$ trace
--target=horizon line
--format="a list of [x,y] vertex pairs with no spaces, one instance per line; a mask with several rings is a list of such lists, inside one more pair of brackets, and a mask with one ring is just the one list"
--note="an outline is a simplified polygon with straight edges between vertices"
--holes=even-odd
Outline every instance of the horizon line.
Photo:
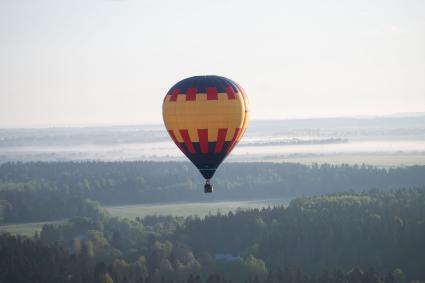
[[[152,126],[161,126],[163,125],[162,121],[158,121],[154,122],[146,122],[124,123],[93,123],[81,124],[77,123],[50,124],[18,125],[12,125],[0,126],[0,130],[15,129],[48,129],[81,128],[95,128],[118,127]],[[259,118],[253,119],[249,122],[277,121],[292,120],[311,120],[334,119],[362,119],[385,118],[409,118],[420,117],[425,116],[425,112],[392,112],[394,113],[373,115],[369,114],[350,115],[330,116],[314,116],[296,117],[274,118]]]

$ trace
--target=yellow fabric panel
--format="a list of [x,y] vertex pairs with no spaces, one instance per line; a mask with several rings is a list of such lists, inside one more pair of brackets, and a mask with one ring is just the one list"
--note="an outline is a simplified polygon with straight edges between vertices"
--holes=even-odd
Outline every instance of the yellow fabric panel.
[[218,132],[218,128],[208,128],[208,140],[209,142],[213,142],[217,140]]
[[187,129],[189,133],[192,142],[199,142],[197,129],[209,129],[208,138],[210,142],[216,141],[217,137],[218,128],[227,128],[228,130],[225,141],[229,141],[233,138],[234,132],[236,128],[242,128],[246,122],[246,103],[242,95],[238,92],[235,100],[229,100],[226,93],[218,93],[218,100],[207,100],[207,96],[205,93],[197,94],[195,101],[186,101],[186,95],[178,95],[176,101],[169,101],[171,96],[168,96],[163,103],[163,116],[165,125],[168,130],[173,130],[179,142],[184,142],[179,132],[180,129]]

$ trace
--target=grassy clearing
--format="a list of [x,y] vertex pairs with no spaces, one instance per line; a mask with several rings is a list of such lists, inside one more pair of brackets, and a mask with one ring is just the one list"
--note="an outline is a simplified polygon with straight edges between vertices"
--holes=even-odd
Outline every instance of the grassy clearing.
[[163,215],[186,216],[197,215],[201,217],[211,214],[215,214],[219,211],[222,213],[227,213],[230,211],[235,211],[239,209],[249,209],[266,207],[276,205],[287,205],[291,199],[289,198],[285,198],[281,199],[275,199],[255,201],[246,201],[218,202],[200,203],[202,202],[190,203],[164,204],[148,205],[135,205],[113,206],[104,207],[112,215],[118,217],[133,219],[136,217],[143,217],[149,215]]
[[[103,207],[113,216],[132,219],[136,217],[143,217],[149,215],[164,215],[185,216],[196,215],[203,217],[209,214],[215,214],[219,211],[222,213],[226,213],[240,209],[249,209],[266,207],[276,205],[287,205],[291,199],[289,198],[282,199],[275,199],[255,201],[214,202],[204,203],[188,203],[166,204],[151,204],[135,205],[113,206]],[[64,222],[67,220],[61,220],[59,221],[53,221],[15,224],[0,225],[0,232],[7,232],[13,234],[17,234],[32,237],[35,232],[40,232],[44,224],[59,224]]]
[[62,223],[66,220],[61,220],[59,221],[35,222],[31,223],[10,224],[6,225],[1,225],[0,228],[0,233],[3,232],[7,232],[11,234],[16,234],[28,236],[33,236],[35,232],[40,232],[44,224],[57,224]]

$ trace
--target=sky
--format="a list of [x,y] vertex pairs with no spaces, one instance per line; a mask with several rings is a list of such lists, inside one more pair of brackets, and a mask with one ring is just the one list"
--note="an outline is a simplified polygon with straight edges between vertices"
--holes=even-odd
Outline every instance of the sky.
[[243,86],[251,100],[252,119],[284,119],[293,118],[380,115],[404,112],[425,112],[425,1],[421,0],[360,0],[356,1],[330,0],[291,1],[199,0],[0,0],[0,127],[23,127],[77,125],[107,125],[160,123],[162,119],[162,99],[170,87],[178,81],[189,76],[213,74],[229,77]]

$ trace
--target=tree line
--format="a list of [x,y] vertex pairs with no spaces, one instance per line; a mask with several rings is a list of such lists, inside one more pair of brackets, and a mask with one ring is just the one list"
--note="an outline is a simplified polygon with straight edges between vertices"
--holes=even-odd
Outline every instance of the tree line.
[[92,216],[93,205],[87,200],[97,201],[104,205],[113,205],[167,202],[227,200],[243,200],[318,195],[346,191],[362,191],[374,188],[391,189],[406,187],[416,187],[425,184],[425,166],[416,166],[388,169],[382,169],[365,165],[359,166],[340,165],[336,166],[327,164],[307,166],[299,164],[281,163],[225,163],[218,171],[213,181],[216,188],[215,192],[207,197],[202,192],[203,179],[192,164],[181,162],[158,162],[140,161],[138,162],[52,162],[8,163],[0,165],[0,222],[20,222],[54,220],[77,216]]

